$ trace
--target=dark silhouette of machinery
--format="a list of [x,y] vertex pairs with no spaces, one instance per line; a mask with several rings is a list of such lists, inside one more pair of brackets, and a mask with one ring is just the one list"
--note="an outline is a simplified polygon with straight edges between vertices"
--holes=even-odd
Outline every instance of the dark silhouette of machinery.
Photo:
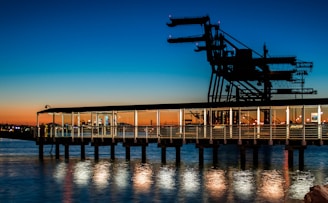
[[[263,54],[259,54],[221,29],[218,24],[215,25],[211,24],[209,16],[190,18],[170,18],[170,23],[166,23],[169,27],[173,27],[181,25],[201,25],[204,29],[204,33],[199,36],[173,38],[169,36],[168,43],[176,43],[197,42],[196,52],[202,51],[206,51],[207,61],[210,63],[212,70],[208,92],[208,102],[230,102],[234,101],[238,102],[249,101],[270,101],[274,94],[285,94],[293,95],[300,94],[303,99],[303,94],[316,94],[316,91],[311,88],[304,88],[304,78],[312,69],[314,63],[310,62],[297,61],[296,57],[269,57],[266,46],[263,47]],[[290,84],[278,89],[273,87],[274,82],[282,82]],[[285,69],[281,69],[274,70],[269,66],[282,63]],[[301,87],[295,88],[300,83]],[[288,86],[294,86],[291,88]]]

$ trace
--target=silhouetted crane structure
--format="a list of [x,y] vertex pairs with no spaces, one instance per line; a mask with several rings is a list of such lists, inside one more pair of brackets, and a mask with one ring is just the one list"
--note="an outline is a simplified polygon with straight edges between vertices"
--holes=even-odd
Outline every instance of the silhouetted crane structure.
[[[169,36],[168,43],[180,43],[193,42],[197,43],[195,52],[206,51],[207,61],[210,63],[212,70],[208,92],[208,102],[226,102],[259,101],[270,101],[273,94],[287,94],[294,95],[301,94],[303,99],[303,94],[316,94],[316,91],[311,88],[304,88],[304,76],[308,74],[312,69],[314,63],[310,62],[297,61],[296,57],[269,57],[266,46],[263,47],[263,54],[260,54],[250,48],[221,29],[219,24],[214,25],[210,23],[210,16],[187,18],[174,18],[170,17],[170,23],[166,23],[169,27],[173,27],[183,25],[201,25],[204,29],[204,33],[199,36],[173,38]],[[293,84],[301,83],[301,88],[288,88],[288,84],[283,88],[277,89],[273,88],[273,81],[287,82]],[[283,64],[288,67],[282,70],[276,70],[270,69],[270,66],[276,64]],[[257,58],[252,56],[257,54]]]

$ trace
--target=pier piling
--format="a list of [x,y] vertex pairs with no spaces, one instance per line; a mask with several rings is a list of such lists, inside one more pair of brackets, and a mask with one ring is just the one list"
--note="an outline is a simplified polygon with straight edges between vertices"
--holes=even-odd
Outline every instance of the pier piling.
[[110,155],[111,153],[111,160],[115,160],[115,144],[112,143],[110,149],[111,147]]
[[166,147],[165,146],[161,146],[161,162],[162,164],[166,164]]
[[65,148],[65,160],[69,160],[69,143],[66,143],[64,144]]
[[56,142],[55,147],[55,151],[56,155],[55,156],[57,160],[60,158],[60,147],[59,143]]
[[126,155],[126,160],[129,161],[130,161],[130,146],[129,145],[125,145]]
[[142,145],[141,149],[142,147],[142,163],[146,163],[146,145]]
[[82,142],[81,145],[81,160],[85,160],[86,156],[85,158],[85,146]]
[[97,162],[99,159],[99,148],[98,144],[95,144],[94,149],[95,150],[94,153],[94,157]]

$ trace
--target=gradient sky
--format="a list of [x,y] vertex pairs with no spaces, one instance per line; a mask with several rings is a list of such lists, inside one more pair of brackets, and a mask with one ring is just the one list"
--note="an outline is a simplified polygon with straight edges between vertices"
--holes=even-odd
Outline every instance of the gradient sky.
[[197,26],[170,28],[166,26],[169,14],[175,17],[191,17],[209,15],[212,23],[219,21],[221,28],[260,53],[264,43],[268,46],[270,56],[295,56],[299,59],[314,62],[314,69],[306,79],[306,87],[312,87],[318,90],[316,97],[328,97],[327,82],[328,70],[327,66],[328,24],[328,3],[322,0],[271,0],[267,1],[253,0],[202,0],[192,1],[160,0],[156,1],[146,0],[122,0],[118,1],[80,0],[0,0],[0,71],[0,123],[35,123],[37,111],[42,110],[47,103],[50,107],[132,104],[192,102],[206,101],[211,70],[204,53],[194,53],[195,44],[169,44],[166,40],[170,34],[174,37],[202,34],[202,28]]

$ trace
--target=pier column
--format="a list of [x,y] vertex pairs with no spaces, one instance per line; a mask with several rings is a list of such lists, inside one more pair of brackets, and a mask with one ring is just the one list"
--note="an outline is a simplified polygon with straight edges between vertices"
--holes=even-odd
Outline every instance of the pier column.
[[218,163],[218,146],[213,146],[213,164],[215,167]]
[[288,166],[289,168],[293,168],[293,154],[294,150],[291,148],[289,148],[288,151]]
[[65,148],[65,160],[68,160],[69,158],[69,144],[67,143],[64,144]]
[[81,160],[85,160],[85,147],[84,143],[81,143]]
[[111,144],[111,160],[115,160],[115,144]]
[[254,146],[253,149],[253,166],[257,167],[258,165],[258,153],[259,149],[258,146]]
[[165,146],[161,146],[161,160],[162,164],[166,164],[166,147]]
[[204,150],[203,146],[199,146],[198,150],[199,148],[199,166],[202,167],[203,167],[204,163]]
[[126,160],[129,161],[130,159],[130,146],[128,145],[125,146],[126,154]]
[[95,147],[94,156],[95,160],[98,161],[99,159],[99,148],[98,144],[95,144],[94,149]]
[[146,145],[142,145],[142,163],[146,163]]
[[244,170],[245,170],[246,162],[246,147],[242,145],[241,147],[240,145],[240,161],[241,169]]
[[176,148],[176,165],[180,165],[181,157],[180,152],[180,148],[182,147],[179,146],[174,147]]
[[[42,160],[43,160],[44,155],[43,148],[43,141],[40,141],[39,144],[39,159]],[[43,139],[42,137],[41,139]]]
[[300,147],[302,148],[299,148],[299,170],[304,170],[304,148]]
[[57,160],[58,159],[60,158],[60,148],[59,143],[56,143],[55,147],[55,151],[56,155],[55,154]]

